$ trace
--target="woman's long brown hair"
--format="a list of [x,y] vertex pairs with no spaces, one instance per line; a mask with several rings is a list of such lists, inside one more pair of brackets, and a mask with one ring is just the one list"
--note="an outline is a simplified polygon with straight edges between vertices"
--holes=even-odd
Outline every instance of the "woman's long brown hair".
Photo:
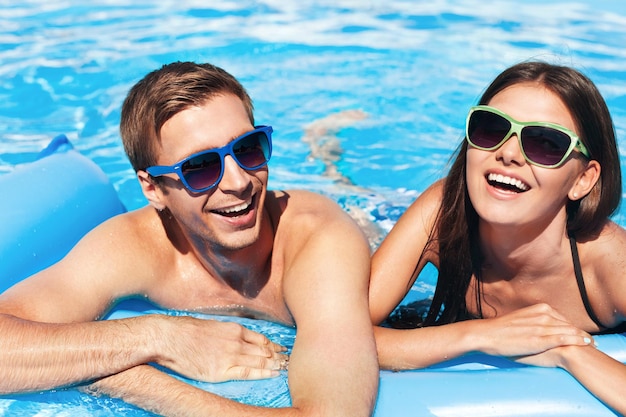
[[[500,74],[485,91],[479,104],[486,104],[499,92],[512,85],[528,82],[538,82],[557,95],[568,108],[575,122],[580,138],[589,150],[590,158],[599,162],[601,167],[600,178],[590,193],[580,201],[569,201],[567,208],[567,229],[569,234],[580,240],[592,238],[618,207],[621,199],[621,178],[620,163],[612,120],[605,102],[598,90],[591,80],[575,69],[541,62],[524,62],[509,68]],[[431,237],[422,254],[430,250],[438,250],[439,272],[437,284],[431,305],[422,326],[450,323],[469,318],[466,303],[466,298],[472,276],[477,278],[476,298],[480,316],[480,294],[479,287],[482,258],[478,233],[478,216],[469,198],[466,183],[466,163],[467,141],[463,140],[457,151],[444,185],[442,204]]]

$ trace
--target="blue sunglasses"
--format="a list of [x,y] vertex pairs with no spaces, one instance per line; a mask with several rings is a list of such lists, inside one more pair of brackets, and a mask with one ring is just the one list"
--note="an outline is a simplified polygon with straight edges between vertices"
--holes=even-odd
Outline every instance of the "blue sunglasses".
[[255,170],[267,165],[271,155],[272,148],[271,135],[273,131],[272,126],[256,126],[255,129],[236,138],[225,146],[196,153],[170,166],[151,166],[145,170],[151,177],[158,177],[167,174],[177,174],[184,186],[191,192],[200,193],[212,189],[221,181],[224,171],[224,159],[226,155],[231,155],[241,168],[248,170]]

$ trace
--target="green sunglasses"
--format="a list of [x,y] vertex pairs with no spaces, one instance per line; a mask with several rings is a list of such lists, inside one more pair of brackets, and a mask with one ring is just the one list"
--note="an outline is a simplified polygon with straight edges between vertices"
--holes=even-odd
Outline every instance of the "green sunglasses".
[[557,124],[546,122],[519,122],[500,110],[489,106],[481,105],[471,108],[466,121],[466,139],[474,147],[482,150],[491,151],[498,149],[514,134],[517,136],[522,154],[528,163],[545,168],[556,168],[563,164],[574,148],[589,159],[590,155],[587,149],[578,136],[570,130]]

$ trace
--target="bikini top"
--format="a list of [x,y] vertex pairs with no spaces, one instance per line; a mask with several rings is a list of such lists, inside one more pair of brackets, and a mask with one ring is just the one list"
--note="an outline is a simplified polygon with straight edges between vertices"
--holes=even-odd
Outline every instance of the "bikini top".
[[571,236],[569,238],[572,255],[573,258],[574,270],[577,283],[585,309],[588,315],[591,319],[600,329],[605,329],[599,332],[603,334],[608,333],[622,333],[626,332],[626,321],[613,328],[609,328],[602,324],[596,315],[590,303],[587,293],[582,273],[582,270],[576,244],[575,238]]

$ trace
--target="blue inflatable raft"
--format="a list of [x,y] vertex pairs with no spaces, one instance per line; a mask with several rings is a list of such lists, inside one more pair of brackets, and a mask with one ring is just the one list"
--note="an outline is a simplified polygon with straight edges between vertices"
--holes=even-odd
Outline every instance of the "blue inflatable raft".
[[24,278],[56,262],[89,230],[104,220],[125,210],[108,178],[96,164],[76,151],[63,134],[54,138],[34,162],[16,166],[13,172],[0,176],[0,284],[0,292]]
[[[12,173],[0,175],[0,291],[58,260],[87,232],[103,220],[125,211],[114,189],[98,166],[75,150],[63,135],[54,139],[36,161],[18,166]],[[397,372],[381,371],[379,396],[375,411],[376,417],[421,416],[487,417],[492,416],[615,416],[614,412],[601,403],[563,370],[523,366],[502,358],[476,354],[456,359],[424,370]],[[73,388],[36,393],[0,396],[0,415],[50,415],[145,416],[150,414],[117,400],[90,397]],[[288,406],[290,402],[286,372],[280,377],[268,380],[213,384],[187,381],[201,388],[242,402],[273,407]],[[288,347],[292,346],[295,335],[294,329],[265,321],[219,316],[201,316],[212,319],[236,321]],[[144,302],[130,300],[121,303],[106,318],[115,319],[150,313],[169,314],[186,314],[179,312],[160,310]],[[598,348],[622,362],[626,362],[626,337],[619,335],[596,336]]]

